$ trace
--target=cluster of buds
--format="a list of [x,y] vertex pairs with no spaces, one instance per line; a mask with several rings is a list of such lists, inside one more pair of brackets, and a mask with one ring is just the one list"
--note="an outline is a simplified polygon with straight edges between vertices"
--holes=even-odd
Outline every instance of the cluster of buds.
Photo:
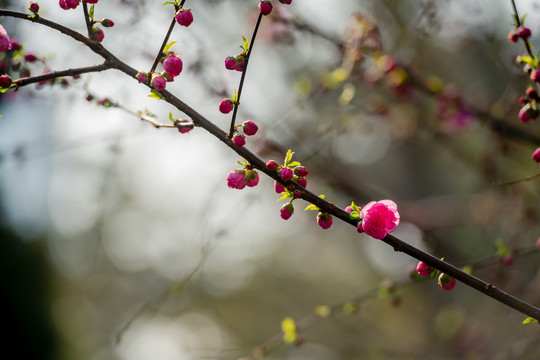
[[[80,3],[80,0],[59,0],[59,5],[62,9],[67,10],[73,9],[77,8]],[[83,3],[92,4],[97,4],[99,0],[83,0]]]
[[531,30],[528,28],[522,26],[518,26],[510,31],[508,35],[508,40],[513,43],[516,43],[520,38],[526,41],[531,35]]
[[237,189],[242,189],[247,186],[252,187],[256,186],[259,182],[259,175],[257,171],[249,164],[244,161],[238,163],[243,166],[243,168],[234,170],[229,173],[226,178],[227,184],[230,188]]
[[424,262],[421,261],[417,264],[416,271],[419,276],[425,277],[429,276],[433,279],[437,278],[439,286],[443,289],[448,291],[453,289],[456,283],[456,279],[448,275],[449,274],[441,273],[440,271],[433,268]]
[[178,54],[171,52],[164,56],[164,58],[162,59],[164,71],[160,73],[156,72],[151,73],[147,73],[141,72],[137,73],[137,80],[141,83],[146,83],[150,80],[150,85],[157,91],[161,91],[165,89],[167,82],[172,82],[176,76],[178,76],[182,71],[183,67],[183,63]]
[[[109,19],[103,19],[96,22],[93,18],[93,9],[90,12],[91,27],[93,38],[98,42],[103,42],[105,35],[102,29],[94,25],[97,23],[101,23],[102,27],[114,27],[114,22]],[[80,0],[59,0],[59,6],[65,10],[76,9],[80,3]],[[30,3],[29,10],[34,13],[34,16],[36,16],[40,6],[36,3]],[[83,0],[83,3],[88,4],[97,4],[99,0]]]
[[[519,98],[519,101],[522,106],[519,112],[518,116],[520,120],[524,123],[537,118],[540,112],[538,106],[538,102],[540,99],[536,90],[531,86],[529,86],[526,91],[526,95]],[[540,70],[534,70],[534,72],[540,72]]]
[[[246,144],[246,136],[252,136],[256,134],[258,130],[258,127],[253,121],[249,120],[244,122],[244,123],[240,125],[236,125],[234,128],[234,132],[231,140],[235,146],[241,147]],[[242,132],[239,132],[241,128]]]
[[382,239],[395,230],[400,221],[400,215],[397,209],[397,205],[394,201],[386,199],[387,200],[371,201],[360,209],[353,201],[349,207],[348,205],[345,209],[349,214],[350,219],[359,220],[357,227],[357,230],[360,234],[364,232],[368,235],[376,239]]
[[243,51],[243,52],[235,56],[228,56],[225,60],[225,68],[228,70],[235,70],[241,72],[243,71],[245,67],[246,57],[247,56],[245,51]]

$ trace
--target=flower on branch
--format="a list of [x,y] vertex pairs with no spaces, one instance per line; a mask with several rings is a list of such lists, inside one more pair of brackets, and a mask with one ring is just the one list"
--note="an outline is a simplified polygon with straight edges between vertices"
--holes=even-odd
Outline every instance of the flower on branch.
[[326,229],[330,228],[333,222],[332,215],[326,213],[320,212],[319,212],[316,219],[317,219],[317,223],[322,229]]
[[272,12],[272,5],[270,1],[269,1],[264,0],[259,3],[259,9],[261,14],[266,16]]
[[443,273],[439,276],[438,281],[438,283],[443,289],[448,291],[453,289],[454,288],[456,283],[456,279],[444,273]]
[[373,201],[364,206],[359,213],[359,217],[363,219],[358,225],[357,228],[358,232],[363,232],[377,239],[382,239],[395,230],[400,220],[400,216],[397,210],[397,205],[391,200],[382,200],[377,202]]
[[226,99],[222,99],[219,105],[219,111],[224,114],[227,114],[231,112],[233,107],[233,100],[229,98],[224,98]]
[[282,219],[287,220],[291,217],[294,212],[294,208],[292,204],[292,202],[291,202],[284,204],[280,209],[280,215]]
[[80,2],[80,0],[60,0],[59,3],[60,7],[65,10],[73,9],[77,8]]
[[175,17],[176,20],[179,25],[187,27],[193,22],[193,16],[190,10],[186,10],[180,9],[177,13]]
[[432,268],[424,262],[420,261],[417,266],[416,269],[418,275],[423,276],[429,276],[432,270]]
[[242,189],[245,187],[247,183],[245,177],[245,170],[241,169],[243,170],[234,170],[229,173],[226,178],[228,187],[235,189]]
[[7,33],[5,29],[1,24],[0,26],[0,52],[4,52],[4,51],[12,49],[12,46],[10,38]]
[[163,63],[163,67],[165,71],[174,77],[179,75],[181,72],[183,67],[183,63],[178,54],[173,54],[168,56],[167,57]]

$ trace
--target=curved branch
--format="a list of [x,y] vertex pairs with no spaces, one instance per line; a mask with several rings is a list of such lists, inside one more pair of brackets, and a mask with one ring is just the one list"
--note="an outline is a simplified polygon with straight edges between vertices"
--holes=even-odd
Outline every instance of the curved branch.
[[70,76],[74,76],[86,73],[97,72],[107,70],[113,68],[110,62],[105,61],[105,62],[99,65],[70,69],[52,72],[39,75],[31,77],[23,78],[14,81],[13,84],[19,87],[31,84],[49,80],[61,77]]

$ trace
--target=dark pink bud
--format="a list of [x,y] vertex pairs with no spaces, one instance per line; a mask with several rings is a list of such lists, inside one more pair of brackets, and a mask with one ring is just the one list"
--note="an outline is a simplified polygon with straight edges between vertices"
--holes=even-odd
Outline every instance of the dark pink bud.
[[536,82],[540,82],[540,70],[538,69],[534,69],[530,74],[530,76],[531,80]]
[[519,37],[515,29],[512,29],[508,34],[508,39],[510,42],[515,43],[518,41]]
[[37,58],[34,54],[30,53],[28,53],[24,55],[25,60],[28,62],[33,62],[37,60]]
[[531,32],[529,28],[523,27],[518,27],[516,30],[517,35],[523,39],[527,39],[531,36]]
[[74,9],[79,5],[80,1],[81,0],[60,0],[59,3],[60,7],[65,10]]
[[242,126],[243,126],[243,130],[245,135],[250,136],[255,135],[258,129],[258,127],[253,121],[249,120],[249,121],[244,122]]
[[226,69],[231,70],[235,70],[237,66],[237,62],[235,57],[230,56],[225,59],[225,65]]
[[32,12],[33,13],[37,13],[39,10],[39,5],[37,3],[31,2],[30,3],[28,10]]
[[535,100],[539,100],[538,94],[536,90],[532,87],[528,87],[526,91],[526,95],[531,99]]
[[10,39],[6,31],[2,25],[0,25],[0,52],[3,52],[7,50],[10,50],[12,47]]
[[301,196],[301,192],[299,190],[295,190],[293,194],[295,198],[299,198]]
[[245,175],[245,171],[243,170],[232,170],[227,176],[227,184],[230,188],[237,189],[242,189],[246,186]]
[[194,126],[193,122],[187,122],[189,121],[184,122],[180,121],[177,121],[176,120],[175,125],[178,129],[180,133],[187,133],[190,131],[194,128]]
[[94,35],[97,42],[102,42],[104,38],[104,33],[100,28],[96,27],[94,27],[93,30]]
[[285,187],[281,184],[279,182],[275,181],[274,184],[274,189],[276,193],[281,194],[283,192],[285,192]]
[[98,0],[83,0],[84,3],[95,4],[99,3],[98,2]]
[[236,146],[241,147],[245,145],[246,143],[245,136],[237,133],[233,136],[232,141]]
[[227,114],[231,112],[233,107],[233,103],[232,99],[228,98],[226,98],[222,100],[219,105],[219,111],[223,113],[223,114]]
[[287,220],[291,217],[294,212],[294,210],[293,206],[291,202],[288,203],[283,205],[280,209],[280,215],[282,219]]
[[530,120],[535,119],[537,118],[539,114],[539,110],[531,105],[531,103],[526,103],[520,110],[518,115],[520,120],[523,122],[527,122]]
[[280,3],[288,5],[292,3],[292,0],[279,0],[280,2]]
[[10,86],[12,82],[11,78],[7,75],[4,75],[0,76],[0,88],[6,88]]
[[108,19],[104,19],[100,21],[102,25],[103,26],[108,28],[109,27],[113,27],[115,24],[112,20]]
[[160,74],[165,78],[165,80],[168,82],[173,82],[174,80],[174,76],[165,71]]
[[296,166],[294,169],[295,174],[301,177],[304,177],[308,175],[308,171],[305,167],[300,165],[301,166]]
[[527,104],[529,101],[529,100],[522,96],[521,96],[518,101],[519,101],[519,103],[523,105],[523,104]]
[[443,273],[439,276],[438,280],[438,284],[445,290],[449,290],[448,291],[453,289],[456,283],[456,279],[449,276],[449,275]]
[[297,183],[297,184],[304,188],[306,188],[307,184],[307,182],[306,178],[302,177],[301,177],[294,181]]
[[279,166],[279,165],[276,161],[272,160],[269,160],[266,164],[266,168],[271,171],[272,171],[276,170]]
[[332,217],[330,214],[319,212],[317,216],[317,223],[322,229],[326,229],[330,228],[333,222]]
[[285,181],[286,181],[290,180],[293,176],[294,175],[292,170],[289,168],[285,167],[280,170],[280,177]]
[[147,73],[139,72],[137,74],[137,80],[141,83],[145,83],[147,81],[148,77]]
[[183,66],[182,60],[179,58],[177,54],[175,54],[167,57],[164,61],[163,66],[164,70],[173,76],[176,76],[180,74],[182,70]]
[[249,187],[253,187],[256,186],[259,182],[259,175],[257,171],[253,170],[246,170],[246,176],[245,176],[247,183],[246,185]]
[[235,70],[241,72],[244,70],[245,64],[245,56],[242,54],[238,55],[237,54],[236,61],[236,65]]
[[271,13],[273,7],[270,1],[269,1],[264,0],[259,3],[259,9],[261,14],[266,16],[267,15]]
[[513,255],[511,254],[505,254],[501,259],[502,264],[506,265],[504,266],[509,266],[513,265],[514,261],[515,260]]
[[151,84],[154,89],[158,91],[161,91],[165,89],[166,85],[166,79],[159,74],[154,74],[152,77]]
[[416,269],[417,273],[421,276],[429,276],[431,272],[432,268],[424,262],[420,261],[417,266]]
[[534,152],[533,151],[532,158],[535,162],[540,163],[540,148],[537,148]]
[[190,10],[186,10],[180,9],[182,10],[179,10],[175,17],[178,24],[182,26],[188,27],[193,21],[193,16]]

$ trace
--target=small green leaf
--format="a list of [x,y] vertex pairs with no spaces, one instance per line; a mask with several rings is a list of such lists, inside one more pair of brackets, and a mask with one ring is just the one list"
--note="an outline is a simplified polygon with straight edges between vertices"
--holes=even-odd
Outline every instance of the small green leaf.
[[330,316],[332,311],[330,307],[326,305],[318,305],[320,306],[316,306],[315,311],[316,314],[320,317],[324,318]]
[[247,53],[249,49],[249,42],[245,37],[241,37],[243,38],[243,45],[242,49]]
[[235,93],[233,98],[231,99],[233,103],[237,103],[238,99],[238,93],[236,89],[235,88]]
[[289,192],[282,192],[281,194],[283,195],[276,201],[279,201],[289,198],[293,197],[291,193]]
[[176,43],[178,42],[174,41],[169,43],[164,47],[163,52],[163,53],[167,53],[170,48]]
[[352,301],[348,301],[343,304],[343,312],[346,314],[351,315],[355,314],[359,312],[359,304],[356,302]]
[[147,96],[158,99],[160,100],[164,98],[163,97],[162,94],[158,91],[154,89],[152,89],[151,92],[151,94]]
[[284,162],[284,166],[286,167],[290,164],[289,163],[291,160],[294,153],[295,152],[293,152],[289,149],[286,154]]
[[533,65],[534,63],[534,59],[530,56],[521,56],[520,58],[522,62],[524,62],[528,64]]
[[172,122],[176,121],[175,120],[173,116],[172,112],[169,112],[169,120]]
[[495,242],[496,249],[496,255],[500,258],[501,258],[509,252],[509,250],[507,246],[504,243],[502,238],[498,238]]
[[290,163],[287,165],[291,167],[300,166],[301,164],[301,163],[297,161],[294,161]]
[[521,24],[524,25],[524,22],[528,14],[526,13],[524,13],[521,18]]
[[94,18],[94,5],[92,5],[89,10],[89,16],[92,21]]
[[306,211],[309,210],[320,210],[320,208],[313,204],[308,205],[304,210]]
[[525,325],[526,324],[538,322],[539,321],[531,317],[529,317],[527,318],[521,323]]
[[358,207],[352,200],[351,205],[351,209],[352,207],[353,211],[358,213],[360,212],[360,208],[358,208]]
[[288,344],[290,344],[294,343],[297,337],[296,327],[295,322],[292,318],[288,317],[284,319],[283,319],[281,323],[281,328],[283,332],[283,341]]
[[326,197],[324,196],[326,195],[322,194],[318,196],[320,197],[319,198],[323,199]]
[[172,2],[169,1],[165,2],[161,5],[164,6],[170,4],[175,5],[175,3],[173,2]]
[[354,212],[350,214],[349,215],[349,219],[353,220],[358,219],[359,219],[359,213],[355,212]]

